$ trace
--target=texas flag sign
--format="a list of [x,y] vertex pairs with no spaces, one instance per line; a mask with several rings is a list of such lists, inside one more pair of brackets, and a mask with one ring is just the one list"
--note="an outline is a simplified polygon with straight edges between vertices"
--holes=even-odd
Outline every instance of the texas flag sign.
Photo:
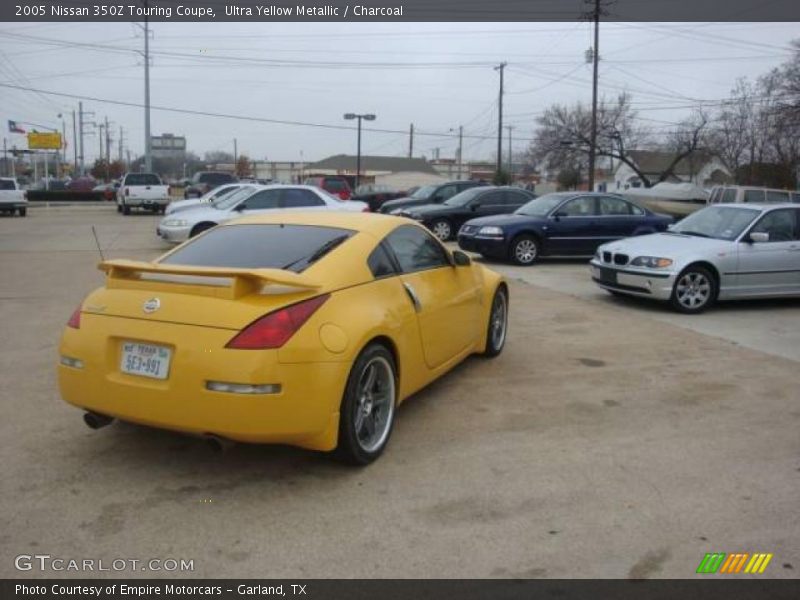
[[14,121],[10,120],[9,119],[8,124],[9,132],[14,133],[19,133],[23,134],[27,132]]

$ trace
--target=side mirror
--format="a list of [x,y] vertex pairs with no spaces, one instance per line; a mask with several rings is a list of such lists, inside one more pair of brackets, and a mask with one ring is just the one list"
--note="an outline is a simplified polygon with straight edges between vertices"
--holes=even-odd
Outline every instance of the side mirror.
[[452,254],[454,262],[456,267],[464,266],[468,266],[471,264],[471,260],[469,256],[463,252],[459,250],[454,250]]
[[675,223],[671,223],[669,224],[668,224],[666,229],[669,231],[673,230],[675,226]]
[[559,212],[555,212],[552,216],[556,219],[554,220],[559,220],[560,218],[568,216],[566,215],[568,214],[562,211],[557,211]]
[[769,242],[770,237],[769,233],[763,232],[751,232],[748,237],[748,241],[751,243],[762,243]]
[[248,209],[245,203],[241,203],[239,204],[232,209],[237,212],[241,212]]
[[481,204],[480,202],[476,202],[470,205],[470,207],[471,211],[475,212],[479,207],[480,209]]

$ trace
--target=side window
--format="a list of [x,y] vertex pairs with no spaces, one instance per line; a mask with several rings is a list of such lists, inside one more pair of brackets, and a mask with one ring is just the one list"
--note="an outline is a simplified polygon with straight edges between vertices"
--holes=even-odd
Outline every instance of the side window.
[[250,210],[273,209],[279,207],[280,190],[264,190],[253,195],[246,199],[240,206],[240,210]]
[[748,203],[761,203],[765,201],[764,190],[744,190],[743,202]]
[[766,191],[766,202],[771,203],[789,203],[789,195],[787,192],[775,191]]
[[557,212],[566,216],[573,217],[578,217],[595,216],[595,198],[590,196],[584,196],[573,199],[562,205]]
[[792,241],[797,238],[796,223],[796,215],[797,211],[793,209],[783,209],[770,212],[762,217],[751,230],[751,232],[768,233],[770,242],[779,242]]
[[736,200],[736,189],[732,188],[728,188],[723,192],[721,200],[722,203],[734,203]]
[[442,200],[446,200],[453,196],[460,191],[457,186],[453,185],[449,185],[441,188],[437,191],[436,196]]
[[281,205],[284,208],[310,207],[317,206],[325,206],[325,202],[318,196],[314,193],[308,190],[290,188],[282,190]]
[[604,196],[598,199],[599,209],[599,214],[602,215],[612,216],[629,215],[631,214],[631,205],[623,200],[615,197]]
[[439,243],[434,240],[432,236],[419,227],[412,225],[405,225],[399,227],[386,237],[386,242],[394,253],[403,272],[407,273],[445,266],[449,266],[449,262],[446,256],[445,251]]
[[791,194],[791,202],[796,203],[800,203],[800,193],[796,192]]
[[508,191],[504,193],[505,197],[505,201],[504,204],[508,205],[517,206],[521,206],[529,201],[531,197],[521,193],[512,191]]
[[496,206],[505,204],[505,192],[492,192],[481,194],[469,203],[482,206]]
[[712,191],[708,201],[709,204],[718,203],[720,200],[720,196],[722,191],[720,187],[715,187]]
[[393,262],[389,257],[382,244],[379,244],[372,252],[368,258],[367,263],[370,270],[376,279],[389,276],[396,274],[396,270]]

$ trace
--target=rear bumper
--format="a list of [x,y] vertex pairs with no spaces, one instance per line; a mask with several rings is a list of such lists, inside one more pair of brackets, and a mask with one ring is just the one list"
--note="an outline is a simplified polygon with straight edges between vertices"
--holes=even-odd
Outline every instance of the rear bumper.
[[13,211],[20,208],[25,208],[29,205],[27,201],[15,201],[13,202],[4,202],[0,203],[0,211]]
[[163,198],[147,199],[126,197],[122,200],[124,204],[131,207],[142,208],[150,208],[166,206],[172,200],[168,197]]
[[642,269],[621,268],[598,262],[596,258],[589,263],[590,274],[594,282],[601,288],[635,296],[651,298],[665,301],[670,299],[676,274],[667,272]]
[[[80,360],[84,366],[78,368],[58,364],[59,389],[64,400],[77,407],[135,423],[197,435],[212,434],[235,441],[258,443],[283,443],[318,450],[332,450],[337,442],[339,407],[351,366],[350,362],[281,363],[277,351],[228,350],[223,347],[236,332],[230,330],[144,322],[134,319],[117,319],[83,313],[80,331],[66,328],[60,347],[61,356]],[[173,351],[167,380],[161,380],[123,373],[120,367],[124,339],[164,345]],[[269,394],[241,394],[206,390],[208,381],[250,384],[280,384],[280,392]],[[108,329],[102,321],[113,319],[113,337],[100,332]]]

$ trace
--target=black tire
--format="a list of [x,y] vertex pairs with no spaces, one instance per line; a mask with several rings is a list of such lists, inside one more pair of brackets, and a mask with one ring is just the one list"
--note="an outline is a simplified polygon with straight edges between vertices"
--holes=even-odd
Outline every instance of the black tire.
[[204,222],[196,225],[194,227],[191,231],[189,237],[191,238],[196,236],[203,232],[216,226],[216,223]]
[[127,216],[131,214],[131,207],[126,204],[123,204],[122,209],[122,213]]
[[509,249],[509,257],[513,263],[523,266],[528,266],[532,265],[538,260],[540,251],[540,244],[538,239],[531,235],[523,234],[513,239]]
[[[352,367],[341,404],[338,443],[335,453],[336,458],[349,464],[363,466],[372,462],[381,455],[388,443],[392,432],[397,403],[397,370],[393,356],[386,347],[378,343],[372,343],[363,350]],[[372,386],[367,395],[365,390],[373,376]],[[375,399],[372,394],[382,394],[381,398]],[[372,434],[370,430],[369,423],[372,423]]]
[[[25,217],[27,213],[27,208],[25,207],[21,207],[17,209],[20,216],[21,217]],[[13,217],[13,213],[12,211],[12,215]]]
[[116,208],[116,209],[118,213],[122,213],[122,207],[118,202]]
[[451,222],[447,219],[441,218],[433,221],[430,226],[430,229],[440,241],[445,242],[453,238],[453,227]]
[[499,355],[503,351],[507,336],[508,319],[509,299],[508,292],[505,286],[501,285],[495,292],[490,309],[487,327],[487,337],[486,346],[482,356],[488,358],[493,358]]
[[676,279],[670,299],[670,304],[676,311],[686,314],[698,314],[711,307],[716,301],[718,289],[718,283],[714,274],[708,268],[698,265],[691,265],[680,273]]

